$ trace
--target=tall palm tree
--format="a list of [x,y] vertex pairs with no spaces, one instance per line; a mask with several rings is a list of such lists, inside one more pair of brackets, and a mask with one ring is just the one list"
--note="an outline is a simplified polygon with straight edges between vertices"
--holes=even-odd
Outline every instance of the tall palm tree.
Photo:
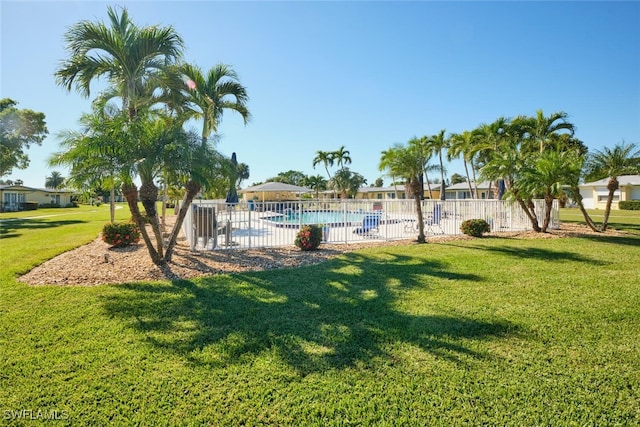
[[117,91],[122,100],[123,110],[128,112],[130,118],[135,116],[142,97],[147,96],[148,92],[144,87],[145,83],[159,76],[166,67],[179,59],[182,55],[184,44],[182,39],[171,26],[161,27],[156,26],[138,27],[130,18],[126,8],[119,8],[119,15],[116,8],[108,7],[109,26],[103,23],[96,23],[88,21],[81,21],[70,27],[65,36],[70,57],[64,61],[55,73],[57,83],[69,91],[74,85],[79,93],[86,97],[90,97],[90,88],[91,82],[101,77],[105,77],[112,88]]
[[[463,131],[462,133],[454,134],[450,137],[450,143],[446,158],[450,161],[455,158],[462,156],[465,173],[471,197],[475,199],[477,198],[477,191],[475,193],[472,186],[472,180],[469,171],[469,164],[471,164],[474,176],[473,177],[473,181],[475,181],[475,170],[473,170],[473,152],[472,148],[477,135],[470,131]],[[477,183],[475,183],[476,189],[477,189]]]
[[187,94],[185,107],[186,117],[202,121],[202,143],[206,143],[209,136],[217,131],[225,111],[231,111],[239,113],[246,125],[250,120],[251,115],[247,107],[248,97],[246,89],[239,81],[237,73],[229,65],[218,64],[204,74],[199,67],[185,63],[181,68],[184,75],[187,79],[186,90]]
[[318,150],[313,160],[313,168],[315,169],[316,165],[322,163],[324,166],[328,176],[329,181],[331,179],[331,175],[328,168],[334,164],[334,156],[332,152],[322,151],[323,150]]
[[429,165],[428,163],[432,156],[432,152],[428,145],[428,136],[424,136],[419,138],[415,137],[411,138],[408,142],[408,146],[418,157],[423,163],[423,170],[420,176],[421,188],[422,186],[421,195],[422,199],[424,196],[424,182],[426,181],[429,197],[429,199],[433,199],[433,194],[429,177],[428,172],[437,169],[433,165]]
[[45,188],[56,189],[62,188],[65,182],[65,177],[62,176],[60,172],[56,171],[52,171],[51,175],[45,178]]
[[423,174],[425,159],[425,152],[415,145],[406,145],[396,144],[386,151],[379,164],[379,171],[387,171],[391,175],[403,178],[410,193],[413,194],[418,225],[418,230],[417,243],[426,243],[424,229],[424,220],[422,210],[422,184],[419,177]]
[[613,149],[606,147],[601,150],[598,150],[588,156],[586,164],[586,179],[591,180],[597,180],[609,177],[607,185],[608,193],[601,230],[606,231],[615,191],[619,190],[619,184],[618,177],[622,175],[631,174],[635,174],[640,172],[640,150],[637,150],[635,144],[627,144],[623,143],[615,145]]
[[519,128],[522,133],[531,144],[531,149],[543,152],[551,142],[554,136],[559,134],[563,130],[568,132],[572,137],[576,128],[573,124],[566,121],[568,117],[567,113],[561,111],[554,113],[547,117],[545,117],[543,112],[540,108],[537,112],[535,117],[518,116],[512,120],[512,126]]
[[[131,130],[135,130],[138,124],[134,122],[140,111],[158,101],[153,95],[162,82],[166,69],[180,59],[184,46],[183,40],[171,26],[162,27],[156,26],[137,27],[130,18],[126,8],[119,8],[119,14],[116,8],[109,7],[107,12],[110,24],[81,21],[69,28],[65,36],[70,57],[63,61],[55,73],[57,83],[69,91],[75,86],[76,90],[85,97],[89,97],[91,82],[102,77],[106,78],[109,84],[109,97],[116,96],[121,97],[122,109],[131,121]],[[144,183],[140,194],[130,174],[123,183],[122,189],[134,219],[139,227],[152,259],[157,264],[161,264],[165,261],[154,247],[145,230],[145,219],[139,211],[137,203],[138,195],[148,201],[154,192],[152,183]],[[136,164],[137,158],[129,158],[131,170]],[[155,206],[151,212],[146,212],[148,217],[155,212]],[[132,140],[134,146],[141,141]],[[130,132],[134,136],[138,132]]]
[[344,145],[337,150],[332,153],[332,156],[333,160],[337,162],[338,165],[342,170],[346,164],[351,164],[352,160],[350,156],[350,151],[346,150]]
[[438,155],[441,177],[440,200],[445,200],[446,198],[445,189],[445,171],[442,154],[444,150],[448,150],[449,144],[449,138],[445,136],[445,130],[443,129],[437,134],[430,137],[427,141],[427,146],[431,152]]

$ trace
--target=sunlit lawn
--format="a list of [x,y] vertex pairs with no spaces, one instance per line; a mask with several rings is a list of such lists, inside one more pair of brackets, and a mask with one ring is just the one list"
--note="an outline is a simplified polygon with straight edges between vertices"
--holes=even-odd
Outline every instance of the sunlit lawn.
[[[640,234],[640,211],[624,210],[612,210],[608,222],[608,228],[625,231],[633,233]],[[576,208],[569,208],[565,209],[560,209],[560,215],[561,221],[585,224],[584,218],[581,212]],[[600,226],[603,220],[604,214],[604,210],[591,209],[587,211],[589,215],[598,226]]]
[[[362,250],[319,265],[296,269],[215,276],[196,280],[89,287],[30,287],[16,282],[16,274],[66,248],[93,239],[108,216],[108,207],[98,213],[82,208],[74,214],[18,224],[3,222],[1,231],[0,316],[0,409],[5,420],[24,410],[62,412],[61,425],[428,425],[639,425],[640,421],[640,236],[526,240],[492,238]],[[635,217],[622,221],[633,228]],[[118,212],[126,219],[126,208]]]

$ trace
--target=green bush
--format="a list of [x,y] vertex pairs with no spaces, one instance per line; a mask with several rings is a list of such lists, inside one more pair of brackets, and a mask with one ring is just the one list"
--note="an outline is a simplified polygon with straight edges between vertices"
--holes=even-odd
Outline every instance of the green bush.
[[490,226],[485,220],[481,219],[470,219],[465,221],[461,225],[461,230],[464,234],[475,237],[481,237],[483,233],[490,232]]
[[37,210],[39,206],[38,202],[34,202],[26,201],[28,202],[23,202],[20,204],[21,210],[27,211],[30,210]]
[[304,225],[299,231],[296,236],[294,243],[297,247],[304,251],[317,250],[322,240],[322,229],[317,225]]
[[140,232],[136,224],[130,222],[122,223],[114,222],[116,223],[108,223],[104,225],[102,232],[102,240],[113,247],[122,247],[139,242]]
[[618,205],[620,210],[640,210],[640,200],[630,200],[626,201],[620,201]]

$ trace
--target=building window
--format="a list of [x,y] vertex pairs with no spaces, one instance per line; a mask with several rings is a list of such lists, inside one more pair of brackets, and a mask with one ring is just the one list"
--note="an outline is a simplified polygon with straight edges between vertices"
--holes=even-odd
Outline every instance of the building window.
[[[608,197],[608,195],[598,195],[598,202],[606,202]],[[614,195],[612,200],[615,202],[619,201],[619,195],[615,194]]]

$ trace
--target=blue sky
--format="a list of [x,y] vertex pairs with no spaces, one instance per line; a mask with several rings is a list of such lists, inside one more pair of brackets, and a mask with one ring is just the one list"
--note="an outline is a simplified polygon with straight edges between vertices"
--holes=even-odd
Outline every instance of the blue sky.
[[[622,142],[640,143],[640,2],[162,2],[44,2],[0,1],[1,27],[0,97],[18,100],[18,107],[44,112],[50,134],[43,144],[30,149],[31,166],[2,179],[22,179],[27,186],[41,187],[52,170],[45,160],[58,149],[58,132],[78,128],[78,116],[90,110],[90,100],[56,86],[53,75],[59,63],[68,56],[62,39],[67,27],[81,20],[106,21],[107,4],[126,6],[137,25],[157,24],[172,25],[186,42],[185,60],[207,69],[220,62],[232,65],[248,90],[253,121],[245,127],[238,116],[228,112],[223,119],[218,150],[228,155],[235,151],[239,161],[249,164],[251,175],[245,187],[291,169],[326,176],[323,166],[313,170],[312,161],[317,150],[332,151],[344,145],[354,161],[349,167],[363,175],[370,184],[383,174],[377,170],[381,151],[416,136],[431,135],[443,129],[451,133],[469,130],[502,116],[533,115],[540,108],[547,114],[563,110],[577,127],[576,135],[593,151]],[[460,161],[448,164],[448,175],[464,172]]]

